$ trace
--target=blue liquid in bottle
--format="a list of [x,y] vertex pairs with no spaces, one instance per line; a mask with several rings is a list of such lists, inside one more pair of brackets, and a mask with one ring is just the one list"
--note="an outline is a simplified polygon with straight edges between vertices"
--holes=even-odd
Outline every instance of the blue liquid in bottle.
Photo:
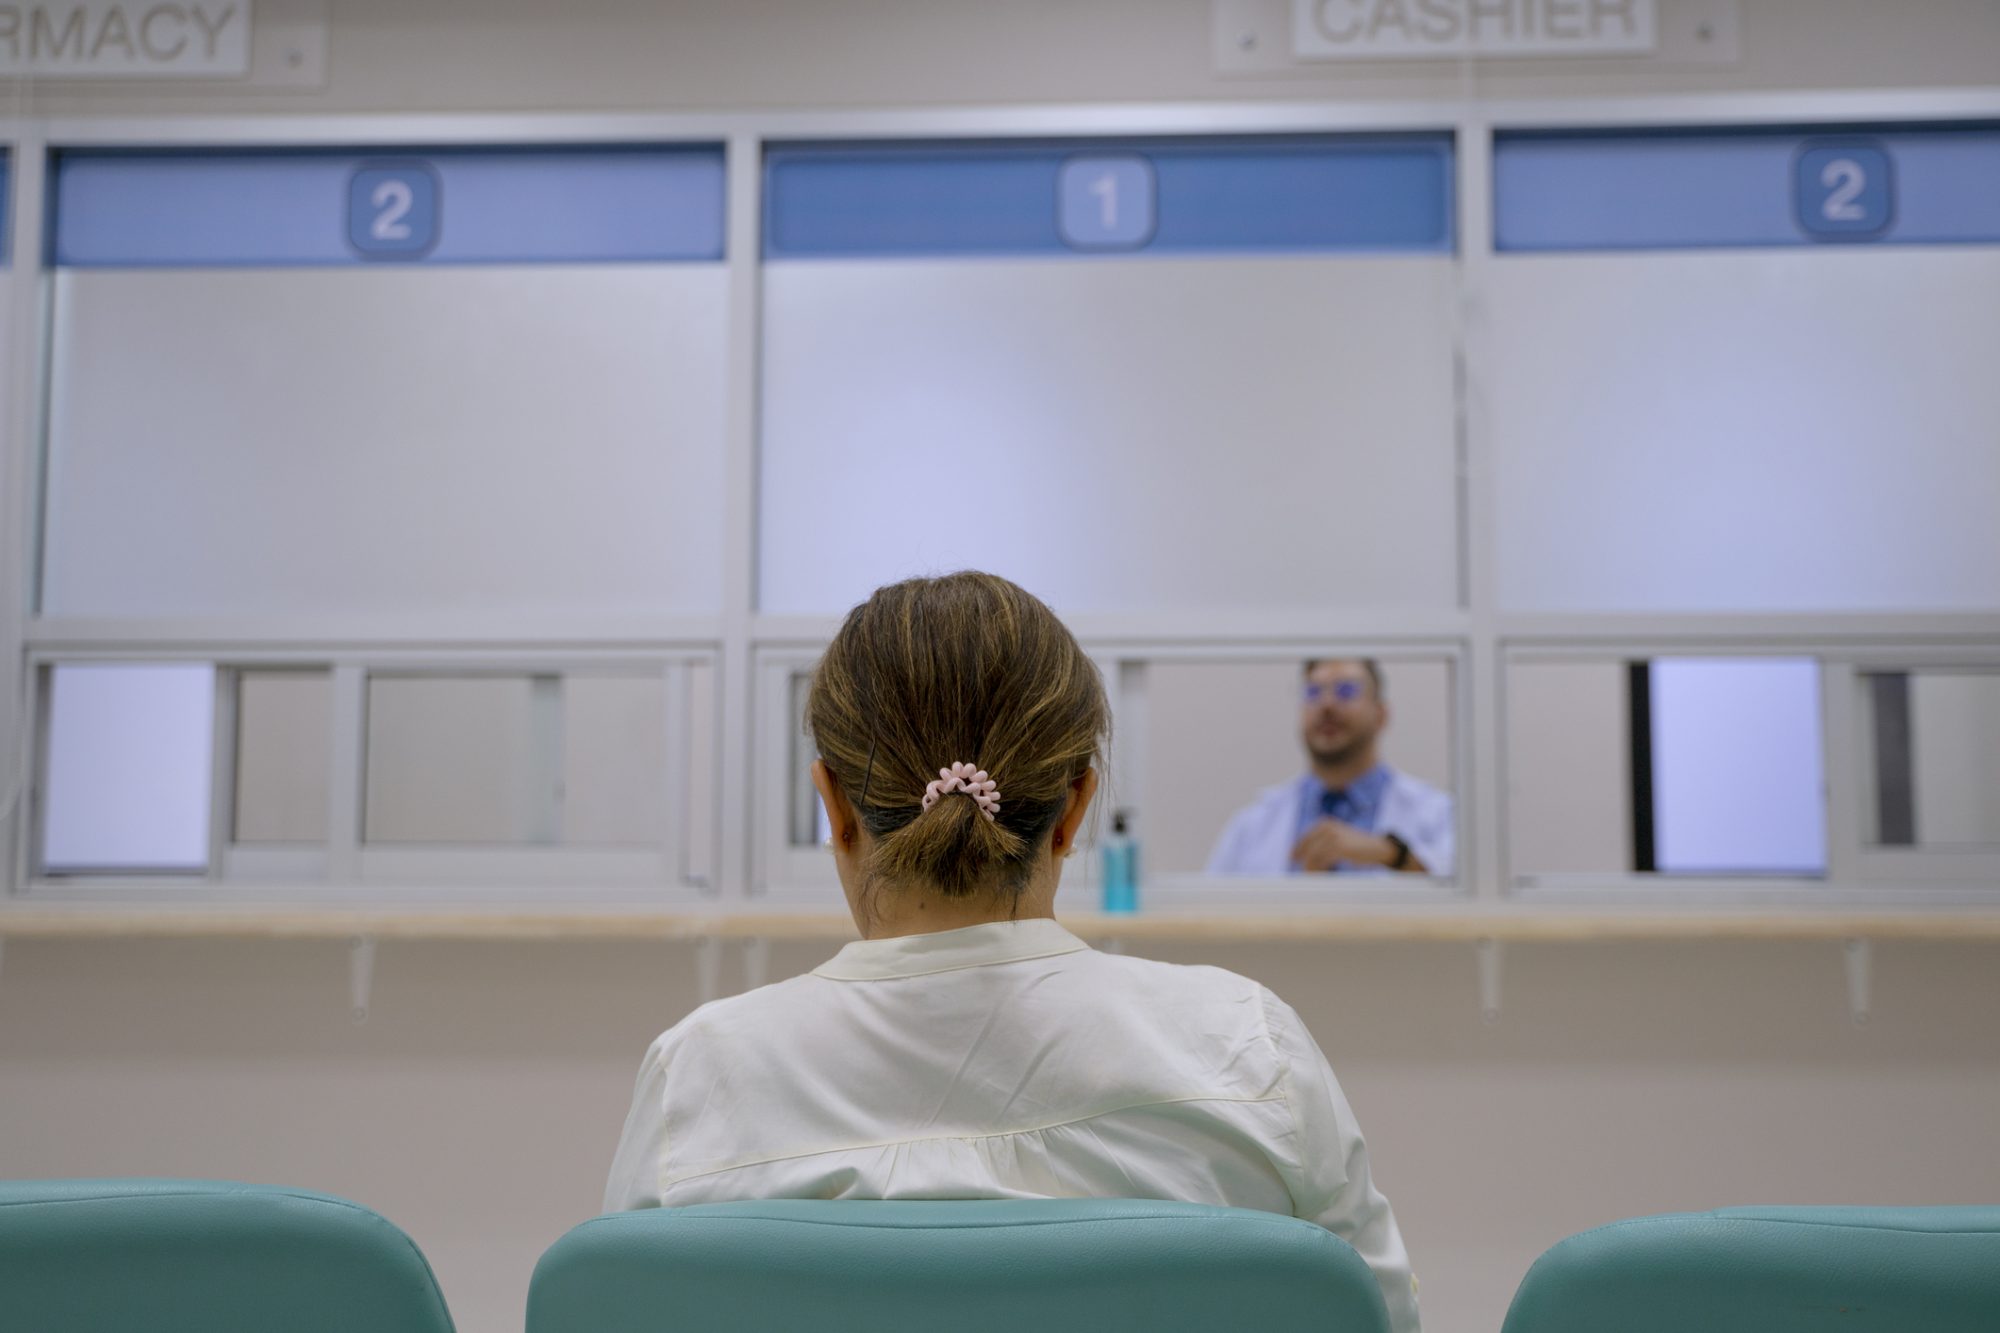
[[1138,846],[1129,833],[1129,815],[1123,810],[1114,813],[1111,834],[1103,845],[1102,910],[1107,914],[1130,914],[1138,911]]

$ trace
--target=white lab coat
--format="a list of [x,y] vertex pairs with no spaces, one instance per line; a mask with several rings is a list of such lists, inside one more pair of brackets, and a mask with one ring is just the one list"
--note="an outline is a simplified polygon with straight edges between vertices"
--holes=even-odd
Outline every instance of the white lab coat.
[[1373,1184],[1367,1150],[1341,1087],[1296,1013],[1259,984],[1218,968],[1181,966],[1098,952],[1051,920],[1035,919],[851,944],[813,973],[703,1006],[659,1038],[647,1052],[604,1197],[606,1211],[747,1199],[813,1198],[918,1199],[1102,1197],[1181,1200],[1257,1209],[1314,1220],[1351,1244],[1378,1277],[1396,1333],[1420,1327],[1409,1261],[1389,1203]]
[[[1299,873],[1291,855],[1300,833],[1300,782],[1296,779],[1267,789],[1232,817],[1215,845],[1206,869],[1211,875],[1276,876]],[[1390,781],[1381,798],[1372,833],[1397,833],[1434,876],[1449,877],[1455,873],[1455,830],[1453,801],[1451,795],[1396,770],[1390,770]],[[1356,873],[1387,873],[1378,867],[1368,867]]]

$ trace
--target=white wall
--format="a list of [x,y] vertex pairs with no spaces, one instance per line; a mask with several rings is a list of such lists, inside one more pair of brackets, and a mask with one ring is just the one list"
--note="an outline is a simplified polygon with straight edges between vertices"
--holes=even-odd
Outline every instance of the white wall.
[[[1448,945],[1184,947],[1157,956],[1218,964],[1260,978],[1299,1007],[1350,1093],[1419,1268],[1430,1333],[1492,1333],[1532,1258],[1561,1236],[1623,1215],[1748,1203],[1991,1204],[2000,1194],[1992,1131],[2000,1112],[2000,973],[1992,947],[1879,945],[1874,1023],[1857,1029],[1847,1019],[1838,946],[1709,943],[1511,947],[1499,1024],[1480,1023],[1472,950]],[[694,1003],[691,949],[673,944],[382,944],[369,1022],[348,1022],[343,943],[10,942],[0,997],[0,1176],[154,1174],[249,1178],[329,1189],[377,1207],[412,1233],[432,1260],[462,1333],[518,1329],[533,1261],[566,1227],[593,1213],[644,1044]],[[809,968],[831,948],[780,946],[770,960],[773,977]]]

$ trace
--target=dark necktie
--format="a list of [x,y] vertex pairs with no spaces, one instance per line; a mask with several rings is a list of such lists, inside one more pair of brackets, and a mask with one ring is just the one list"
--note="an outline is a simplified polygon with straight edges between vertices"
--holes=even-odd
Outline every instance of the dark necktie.
[[1354,805],[1345,789],[1323,791],[1320,798],[1320,807],[1323,815],[1348,823],[1353,823],[1356,812]]

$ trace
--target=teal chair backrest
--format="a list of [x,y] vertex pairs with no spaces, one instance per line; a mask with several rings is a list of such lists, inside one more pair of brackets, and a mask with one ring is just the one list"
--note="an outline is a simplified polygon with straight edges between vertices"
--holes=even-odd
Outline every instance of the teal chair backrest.
[[1312,1223],[1267,1213],[1189,1204],[1116,1200],[1048,1201],[781,1201],[719,1204],[608,1215],[581,1224],[552,1246],[536,1268],[529,1297],[527,1333],[728,1333],[788,1329],[827,1333],[1138,1333],[1315,1330],[1319,1333],[1387,1333],[1387,1313],[1371,1272],[1352,1248]]
[[1502,1333],[1993,1333],[2000,1328],[2000,1207],[1768,1207],[1637,1218],[1604,1226],[1563,1240],[1544,1254],[1526,1275],[1511,1305]]
[[145,1179],[0,1181],[0,1329],[64,1333],[452,1333],[452,1323],[429,1266],[409,1237],[379,1214],[342,1199],[301,1190],[223,1182]]

